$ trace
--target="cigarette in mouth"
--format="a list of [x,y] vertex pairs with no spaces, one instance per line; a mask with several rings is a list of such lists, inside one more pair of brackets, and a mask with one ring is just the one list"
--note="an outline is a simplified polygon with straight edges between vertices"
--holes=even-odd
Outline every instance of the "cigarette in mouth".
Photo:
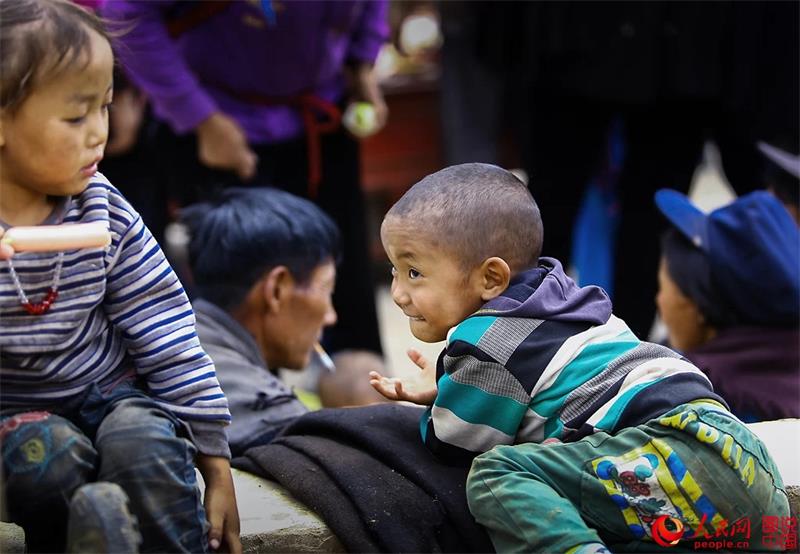
[[314,352],[324,368],[331,373],[335,372],[336,368],[333,361],[318,341],[314,345]]

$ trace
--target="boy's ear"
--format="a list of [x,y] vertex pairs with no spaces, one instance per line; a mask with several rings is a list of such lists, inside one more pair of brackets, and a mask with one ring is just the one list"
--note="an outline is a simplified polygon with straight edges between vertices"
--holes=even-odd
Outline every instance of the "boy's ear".
[[485,260],[481,265],[479,269],[481,294],[481,299],[485,302],[490,300],[498,296],[507,289],[511,276],[511,271],[509,266],[502,258],[496,257],[492,257]]
[[261,291],[263,295],[263,302],[268,313],[277,313],[286,308],[288,296],[295,285],[294,279],[290,272],[286,266],[276,266],[268,271],[262,279],[261,286]]

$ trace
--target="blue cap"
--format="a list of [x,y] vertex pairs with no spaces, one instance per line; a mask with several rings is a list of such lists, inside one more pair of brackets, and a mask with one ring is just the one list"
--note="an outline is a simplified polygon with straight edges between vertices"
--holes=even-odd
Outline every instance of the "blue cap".
[[656,193],[655,200],[659,209],[682,234],[707,255],[714,285],[730,309],[734,311],[736,320],[743,325],[797,326],[800,319],[800,230],[781,202],[768,192],[756,191],[741,197],[727,205],[706,214],[693,205],[686,196],[674,190],[662,189]]

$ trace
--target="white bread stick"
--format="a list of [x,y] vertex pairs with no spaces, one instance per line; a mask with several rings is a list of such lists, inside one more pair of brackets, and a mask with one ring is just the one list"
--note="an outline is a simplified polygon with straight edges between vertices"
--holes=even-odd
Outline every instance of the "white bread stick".
[[110,244],[111,239],[107,224],[103,222],[87,223],[10,227],[0,238],[0,242],[8,244],[16,251],[28,251],[35,252],[58,251],[98,247],[104,247]]

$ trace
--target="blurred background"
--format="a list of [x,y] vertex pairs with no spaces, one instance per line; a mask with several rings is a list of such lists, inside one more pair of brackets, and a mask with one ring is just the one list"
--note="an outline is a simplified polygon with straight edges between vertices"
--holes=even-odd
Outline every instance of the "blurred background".
[[[383,212],[414,182],[445,165],[475,161],[490,162],[515,170],[529,185],[542,210],[545,224],[544,254],[561,258],[581,284],[601,284],[615,299],[615,311],[645,337],[663,342],[666,333],[655,315],[656,259],[664,223],[653,208],[652,193],[663,186],[685,191],[707,212],[746,192],[771,185],[772,166],[755,148],[760,139],[798,154],[798,50],[798,2],[397,2],[391,3],[392,42],[383,48],[376,64],[391,116],[384,131],[362,142],[363,182],[370,206],[373,255],[377,270],[378,311],[388,365],[399,374],[416,371],[404,356],[411,345],[435,360],[443,344],[427,345],[411,337],[405,317],[392,303],[388,288],[388,270],[377,233]],[[797,205],[796,179],[782,193],[787,203]],[[638,229],[638,236],[619,238]]]
[[[631,2],[505,2],[457,1],[427,2],[392,0],[387,7],[390,39],[381,49],[373,68],[390,115],[380,132],[359,140],[360,178],[366,205],[366,234],[382,344],[390,374],[413,371],[404,350],[415,345],[434,358],[442,345],[422,345],[412,337],[402,313],[392,304],[388,289],[391,274],[377,233],[385,211],[417,180],[445,166],[465,162],[489,162],[514,170],[528,185],[543,214],[545,237],[543,254],[561,259],[580,283],[602,285],[612,297],[616,311],[640,337],[664,338],[654,314],[660,235],[667,226],[652,202],[656,190],[667,187],[690,193],[705,210],[717,207],[737,196],[759,188],[772,188],[788,206],[798,209],[797,179],[774,178],[775,170],[755,146],[762,141],[798,155],[800,15],[797,1]],[[178,265],[185,237],[179,226],[167,225],[164,240]],[[136,191],[124,191],[152,227],[164,226],[137,204]],[[125,147],[115,161],[112,140],[106,164],[125,167]],[[147,141],[147,124],[135,128],[138,144]],[[283,2],[268,2],[280,22]]]

